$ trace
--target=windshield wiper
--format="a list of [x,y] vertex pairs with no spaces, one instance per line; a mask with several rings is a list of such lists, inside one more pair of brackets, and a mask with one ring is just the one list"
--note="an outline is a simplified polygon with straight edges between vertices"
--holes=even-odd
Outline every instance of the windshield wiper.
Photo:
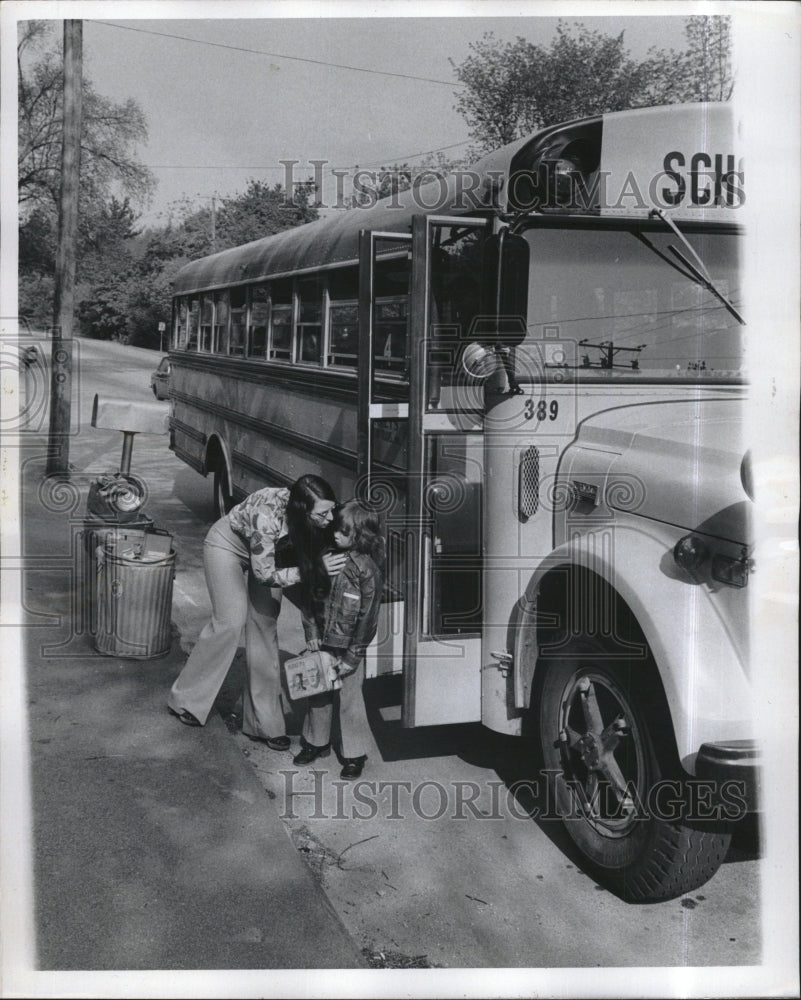
[[693,263],[690,259],[673,245],[669,245],[670,251],[676,256],[699,283],[717,298],[734,317],[740,323],[745,326],[745,321],[734,305],[717,287],[703,262],[689,242],[670,217],[661,208],[652,208],[649,214],[657,217],[661,220],[673,231],[698,264]]

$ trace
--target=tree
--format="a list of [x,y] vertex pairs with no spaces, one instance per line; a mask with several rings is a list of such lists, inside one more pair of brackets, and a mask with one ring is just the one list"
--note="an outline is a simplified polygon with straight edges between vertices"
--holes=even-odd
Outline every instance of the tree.
[[120,294],[122,283],[118,280],[113,283],[104,283],[92,288],[91,294],[81,299],[77,308],[77,316],[82,335],[98,339],[109,339],[129,336],[130,327],[127,309],[127,296]]
[[464,88],[457,96],[457,109],[469,124],[476,145],[471,152],[476,156],[555,123],[629,108],[731,96],[729,23],[726,17],[691,17],[684,23],[688,49],[680,53],[652,48],[643,60],[632,59],[625,46],[624,33],[613,36],[589,29],[579,22],[570,27],[559,21],[553,41],[547,48],[519,36],[512,42],[500,42],[489,32],[471,46],[471,55],[453,70]]
[[[19,146],[18,151],[20,218],[19,311],[40,328],[52,323],[53,278],[61,166],[63,75],[59,45],[41,53],[42,46],[49,38],[50,26],[45,21],[25,21],[21,26],[18,47]],[[77,279],[82,295],[94,283],[102,287],[111,271],[128,272],[127,245],[133,232],[134,213],[130,200],[144,203],[155,181],[150,172],[136,160],[136,145],[148,137],[145,116],[133,100],[117,104],[97,94],[89,80],[83,79],[82,146]],[[107,330],[106,321],[92,327]]]
[[108,273],[122,273],[131,267],[132,241],[138,234],[135,225],[135,214],[127,197],[121,200],[113,196],[109,201],[96,206],[81,217],[79,227],[79,248],[77,279],[83,282],[102,280]]
[[[45,211],[58,205],[59,190],[62,120],[63,77],[60,49],[56,46],[36,59],[36,51],[48,34],[48,25],[39,21],[23,22],[17,51],[18,65],[19,134],[18,139],[19,201],[24,213],[37,207]],[[116,185],[126,194],[138,202],[146,200],[155,182],[152,173],[136,159],[135,146],[147,139],[147,123],[141,108],[132,98],[118,105],[96,93],[90,80],[84,77],[81,147],[81,195],[83,204],[107,200]]]
[[687,86],[680,99],[688,101],[728,101],[732,96],[734,81],[731,63],[731,41],[730,18],[719,16],[692,16],[685,21],[685,32],[688,44],[684,59],[686,71],[685,86]]
[[159,345],[158,322],[169,322],[173,279],[182,266],[192,259],[270,235],[315,219],[318,213],[311,203],[315,191],[305,185],[298,186],[292,198],[287,198],[283,188],[251,179],[243,193],[222,198],[216,212],[215,243],[212,247],[211,205],[198,207],[186,198],[172,207],[170,220],[166,226],[139,233],[134,229],[134,218],[127,202],[113,202],[104,208],[93,229],[108,252],[97,256],[94,271],[87,262],[84,273],[92,284],[83,289],[79,318],[83,332],[90,336],[106,337],[118,335],[129,337],[131,343],[156,349]]
[[250,179],[243,194],[222,199],[216,222],[216,249],[236,246],[271,235],[316,219],[319,213],[310,202],[315,189],[299,184],[290,198],[279,183],[272,187],[261,181]]
[[377,201],[407,190],[414,184],[424,184],[438,177],[444,177],[467,166],[467,161],[445,157],[441,152],[426,154],[419,164],[411,165],[407,162],[380,167],[377,171],[367,170],[361,172],[357,169],[355,177],[354,194],[345,200],[344,208],[362,207],[369,207]]

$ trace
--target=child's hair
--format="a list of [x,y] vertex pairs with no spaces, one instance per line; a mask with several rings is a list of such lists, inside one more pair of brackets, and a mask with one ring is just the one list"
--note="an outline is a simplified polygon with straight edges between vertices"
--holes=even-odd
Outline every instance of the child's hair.
[[385,566],[385,545],[380,520],[377,514],[363,506],[356,500],[349,500],[336,509],[333,527],[333,531],[338,531],[353,539],[352,549],[366,554],[372,558],[379,570],[383,573]]

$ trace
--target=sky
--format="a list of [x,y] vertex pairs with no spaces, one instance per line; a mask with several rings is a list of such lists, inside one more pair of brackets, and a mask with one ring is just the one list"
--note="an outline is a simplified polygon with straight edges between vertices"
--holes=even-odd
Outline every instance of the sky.
[[[530,2],[523,7],[531,16],[498,16],[521,8],[486,2],[477,9],[494,11],[493,17],[255,17],[277,9],[264,4],[100,4],[89,6],[84,24],[84,71],[99,93],[120,102],[132,96],[144,110],[149,126],[149,140],[138,154],[154,173],[159,185],[141,220],[146,224],[166,221],[171,205],[185,195],[199,204],[244,190],[250,177],[276,184],[287,179],[281,160],[299,160],[295,180],[311,176],[310,160],[324,160],[333,167],[380,167],[445,147],[447,155],[462,156],[469,146],[469,126],[455,108],[457,83],[450,60],[459,65],[469,54],[469,45],[490,30],[502,41],[520,37],[548,45],[559,19],[545,13],[555,6]],[[685,9],[659,16],[591,17],[573,3],[563,3],[557,8],[568,22],[579,20],[610,35],[623,32],[633,56],[642,58],[650,46],[682,48]],[[277,11],[340,13],[342,6],[320,2],[316,6],[284,5]],[[150,15],[156,9],[165,14],[193,12],[194,17],[132,18],[131,10]],[[326,173],[325,203],[337,200],[332,177]],[[347,8],[357,13],[377,9],[374,3]],[[447,10],[456,14],[467,5],[451,5]],[[407,4],[392,11],[416,9]]]

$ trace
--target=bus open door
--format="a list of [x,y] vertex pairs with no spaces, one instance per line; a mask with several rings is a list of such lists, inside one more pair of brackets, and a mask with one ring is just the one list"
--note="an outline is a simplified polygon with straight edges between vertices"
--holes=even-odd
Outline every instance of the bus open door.
[[[360,262],[360,339],[359,492],[380,509],[387,526],[389,606],[385,608],[373,670],[403,672],[402,722],[407,727],[481,720],[482,484],[484,479],[481,394],[461,372],[461,355],[480,307],[482,250],[490,226],[485,219],[415,216],[411,234],[362,232]],[[391,305],[392,275],[399,284],[408,279],[408,323],[402,376],[396,389],[377,376],[376,358],[394,355]]]

